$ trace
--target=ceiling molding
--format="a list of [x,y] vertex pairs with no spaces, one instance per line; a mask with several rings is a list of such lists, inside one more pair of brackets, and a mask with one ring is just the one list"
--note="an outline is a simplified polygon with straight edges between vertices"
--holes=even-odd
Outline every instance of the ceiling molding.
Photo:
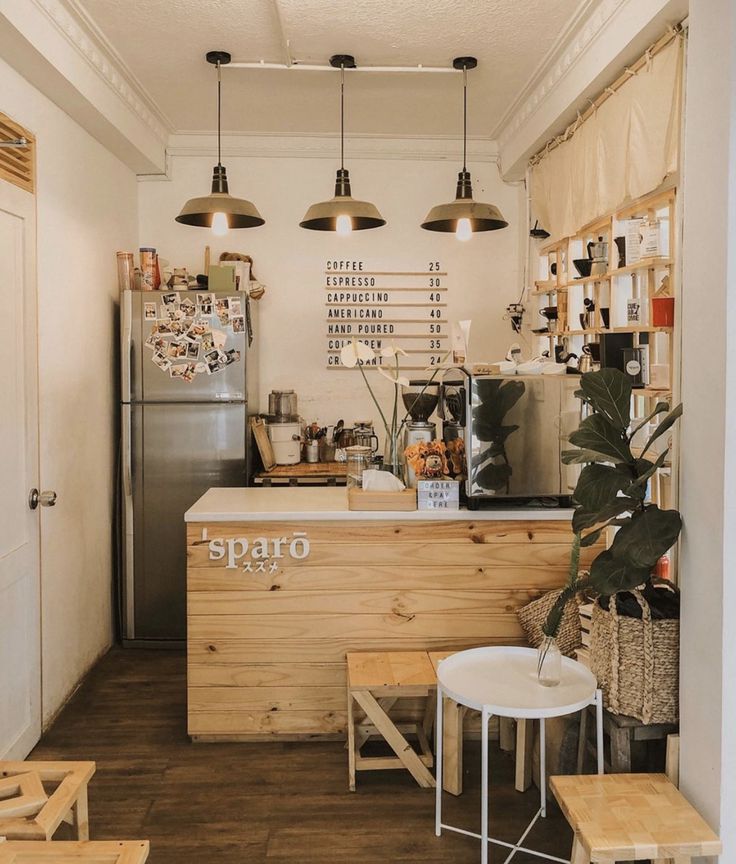
[[[339,135],[291,135],[244,133],[223,133],[222,142],[223,157],[278,158],[304,158],[339,159]],[[462,139],[454,136],[432,137],[409,137],[366,135],[352,135],[345,138],[347,159],[390,159],[448,161],[462,162]],[[213,156],[216,152],[216,135],[208,133],[182,132],[171,135],[167,151],[168,156]],[[487,138],[468,138],[468,162],[498,163],[498,148],[496,142]]]
[[502,151],[506,144],[538,109],[541,104],[605,28],[609,21],[628,0],[584,0],[560,37],[560,41],[542,61],[529,80],[509,107],[493,131],[493,135]]
[[172,124],[104,35],[76,0],[32,0],[35,6],[45,14],[64,38],[91,67],[114,95],[123,101],[126,105],[151,131],[160,142],[166,143],[173,128]]

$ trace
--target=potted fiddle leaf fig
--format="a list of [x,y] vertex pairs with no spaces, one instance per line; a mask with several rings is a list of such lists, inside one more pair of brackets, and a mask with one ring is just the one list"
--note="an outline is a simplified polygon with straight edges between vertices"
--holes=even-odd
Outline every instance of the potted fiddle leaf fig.
[[[573,494],[574,513],[571,524],[576,537],[572,550],[569,581],[549,613],[543,628],[546,639],[540,648],[540,675],[550,651],[549,641],[557,635],[565,606],[578,593],[584,591],[599,598],[610,598],[652,583],[652,574],[657,562],[676,542],[681,530],[681,518],[677,509],[664,510],[647,499],[648,482],[668,459],[668,446],[653,448],[682,415],[682,404],[671,409],[665,401],[659,401],[649,415],[632,427],[631,408],[632,387],[629,378],[618,369],[606,368],[581,375],[580,389],[576,393],[590,411],[568,441],[576,448],[562,452],[564,464],[584,464]],[[596,543],[608,526],[618,529],[609,548],[602,551],[592,560],[589,573],[578,573],[579,549]],[[641,450],[632,451],[632,440],[646,425],[658,421]]]

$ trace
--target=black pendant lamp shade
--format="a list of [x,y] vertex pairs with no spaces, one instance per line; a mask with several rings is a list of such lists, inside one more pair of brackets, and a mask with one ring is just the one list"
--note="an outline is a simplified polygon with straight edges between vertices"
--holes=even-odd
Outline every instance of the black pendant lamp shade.
[[453,67],[463,71],[463,168],[458,177],[455,201],[435,206],[430,210],[421,227],[427,230],[440,232],[455,233],[459,239],[468,239],[476,232],[496,230],[506,227],[508,223],[495,205],[475,201],[473,198],[471,176],[466,166],[467,156],[467,70],[477,67],[477,60],[473,57],[458,57],[453,62]]
[[184,205],[175,221],[191,226],[212,228],[214,233],[223,234],[229,229],[257,227],[265,222],[253,203],[247,200],[230,196],[229,191],[226,169],[221,163],[221,82],[220,67],[231,62],[231,55],[223,51],[211,51],[206,54],[206,61],[217,66],[217,111],[218,163],[214,168],[210,195],[189,199]]
[[341,234],[348,234],[354,230],[362,230],[380,227],[386,223],[373,203],[352,199],[349,172],[344,166],[344,69],[355,68],[355,59],[350,55],[335,55],[330,58],[330,65],[341,70],[341,166],[337,171],[335,186],[335,194],[333,198],[310,206],[299,226],[310,230],[331,231]]

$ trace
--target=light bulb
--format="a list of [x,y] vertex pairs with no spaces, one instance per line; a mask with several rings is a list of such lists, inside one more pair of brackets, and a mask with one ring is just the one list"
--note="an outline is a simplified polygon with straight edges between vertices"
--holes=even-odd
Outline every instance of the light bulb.
[[473,232],[471,226],[470,220],[467,218],[460,218],[457,223],[456,232],[456,236],[458,240],[465,241],[469,240],[472,236]]
[[225,236],[228,232],[229,228],[226,214],[222,212],[214,212],[211,226],[212,230],[212,233],[217,236]]
[[342,214],[337,216],[336,225],[336,233],[340,236],[348,236],[352,231],[352,218],[348,215]]

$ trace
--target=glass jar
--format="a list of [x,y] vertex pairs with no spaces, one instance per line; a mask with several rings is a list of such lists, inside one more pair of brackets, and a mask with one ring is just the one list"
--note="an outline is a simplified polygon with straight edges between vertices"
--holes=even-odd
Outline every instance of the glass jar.
[[537,671],[539,683],[544,686],[550,687],[559,685],[561,678],[562,656],[558,645],[555,638],[550,636],[544,636],[543,640],[538,649],[538,662]]
[[126,290],[135,290],[134,277],[134,260],[133,253],[125,252],[117,252],[117,272],[119,289],[121,293]]
[[370,447],[358,445],[353,445],[345,448],[347,465],[347,488],[362,488],[363,482],[363,472],[370,467],[371,463],[372,451]]

